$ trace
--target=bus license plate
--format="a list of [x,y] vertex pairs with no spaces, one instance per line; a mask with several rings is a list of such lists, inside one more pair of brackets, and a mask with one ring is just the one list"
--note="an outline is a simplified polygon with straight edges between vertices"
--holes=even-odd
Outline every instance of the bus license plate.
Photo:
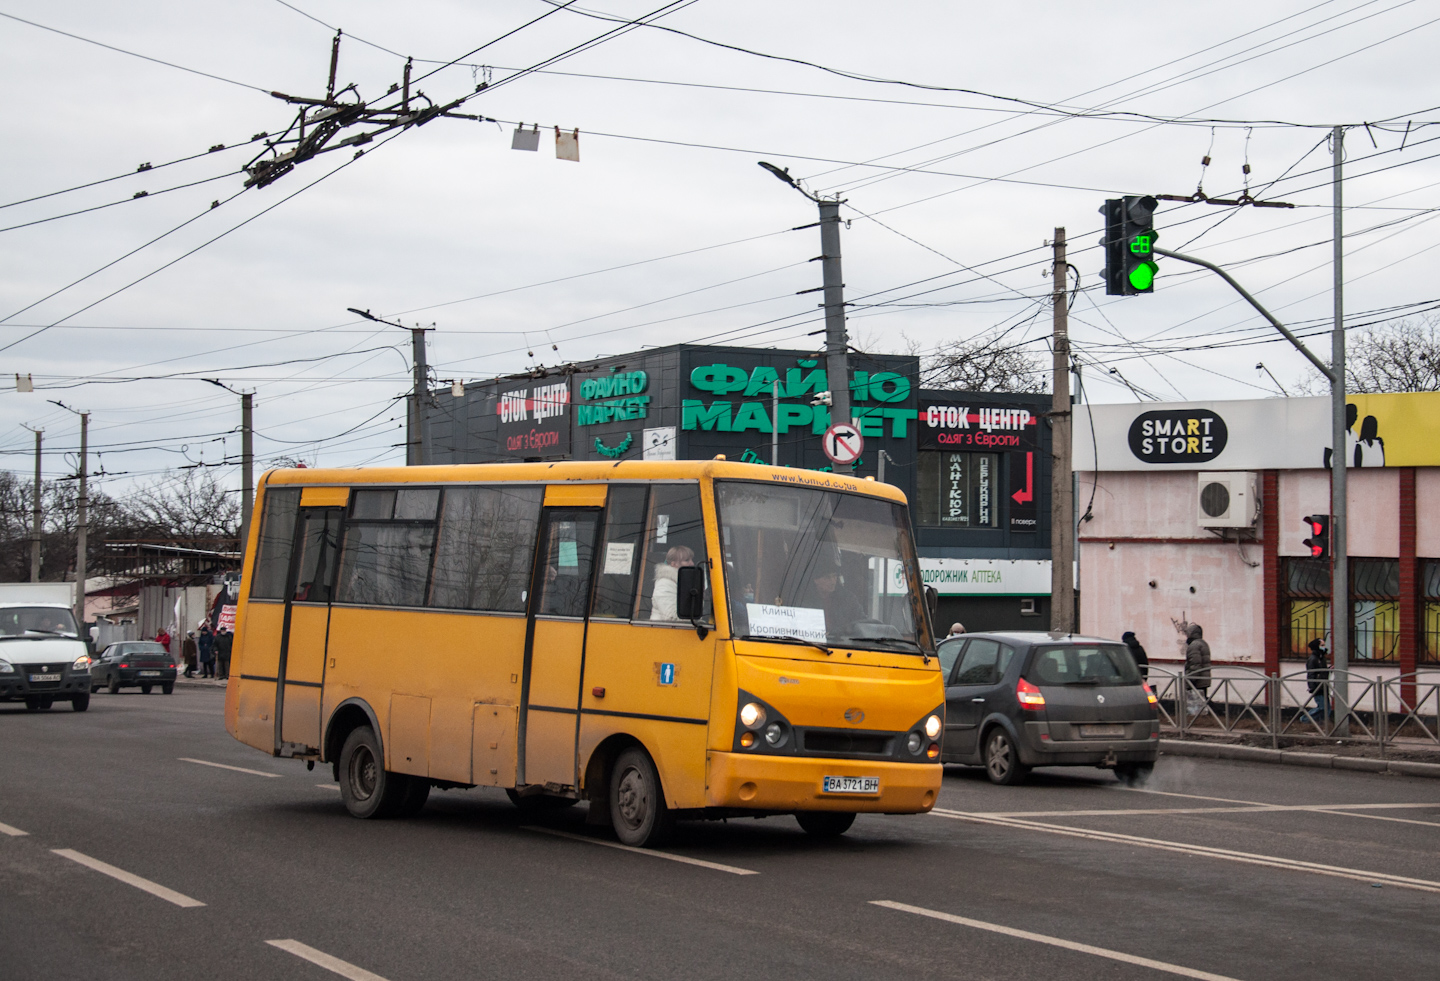
[[161,675],[160,670],[142,670],[137,673],[142,677],[157,677]]
[[1124,726],[1120,724],[1090,724],[1080,726],[1080,736],[1085,737],[1118,737],[1124,735]]
[[62,675],[58,673],[51,673],[49,674],[30,674],[29,679],[32,683],[49,682],[57,682],[61,680]]
[[878,777],[826,776],[823,781],[823,792],[828,793],[857,794],[875,794],[879,792],[880,782]]

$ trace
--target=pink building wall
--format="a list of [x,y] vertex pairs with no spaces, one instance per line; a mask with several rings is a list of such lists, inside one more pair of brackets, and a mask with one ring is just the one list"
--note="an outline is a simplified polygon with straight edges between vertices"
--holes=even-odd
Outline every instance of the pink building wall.
[[[1399,553],[1399,470],[1353,469],[1347,472],[1348,534],[1349,554],[1366,557],[1397,557]],[[1330,509],[1330,473],[1322,470],[1280,471],[1279,478],[1280,533],[1278,551],[1281,556],[1305,556],[1310,553],[1303,543],[1308,536],[1303,520],[1306,515],[1328,513]],[[1436,483],[1434,506],[1440,506],[1440,482]],[[1418,475],[1435,474],[1440,477],[1440,471],[1421,470]],[[1423,507],[1417,499],[1417,511],[1423,514]]]

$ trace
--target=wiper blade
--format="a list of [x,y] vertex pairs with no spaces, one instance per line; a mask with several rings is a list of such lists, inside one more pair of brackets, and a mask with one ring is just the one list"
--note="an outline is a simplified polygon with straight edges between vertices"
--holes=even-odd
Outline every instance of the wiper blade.
[[920,653],[924,653],[922,648],[916,642],[899,638],[850,636],[842,638],[843,641],[882,644],[903,645]]
[[736,639],[745,640],[760,640],[796,644],[814,647],[828,655],[833,655],[833,651],[829,648],[816,642],[791,635],[757,634],[742,634]]

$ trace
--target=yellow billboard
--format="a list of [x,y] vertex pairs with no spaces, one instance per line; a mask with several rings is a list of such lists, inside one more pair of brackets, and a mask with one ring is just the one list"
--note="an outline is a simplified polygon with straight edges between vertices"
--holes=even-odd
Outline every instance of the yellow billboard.
[[1411,467],[1440,465],[1440,392],[1419,393],[1355,394],[1347,396],[1347,441],[1348,461],[1352,467]]

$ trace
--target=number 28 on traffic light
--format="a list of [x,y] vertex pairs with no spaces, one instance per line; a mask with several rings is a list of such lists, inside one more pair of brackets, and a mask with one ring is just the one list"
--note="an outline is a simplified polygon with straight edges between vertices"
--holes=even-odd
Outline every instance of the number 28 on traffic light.
[[1104,272],[1107,295],[1134,295],[1153,292],[1153,286],[1158,267],[1154,260],[1154,243],[1158,236],[1153,226],[1153,215],[1157,205],[1156,198],[1149,196],[1133,195],[1107,201],[1101,211],[1106,221],[1105,234],[1101,241],[1105,249],[1106,265]]

